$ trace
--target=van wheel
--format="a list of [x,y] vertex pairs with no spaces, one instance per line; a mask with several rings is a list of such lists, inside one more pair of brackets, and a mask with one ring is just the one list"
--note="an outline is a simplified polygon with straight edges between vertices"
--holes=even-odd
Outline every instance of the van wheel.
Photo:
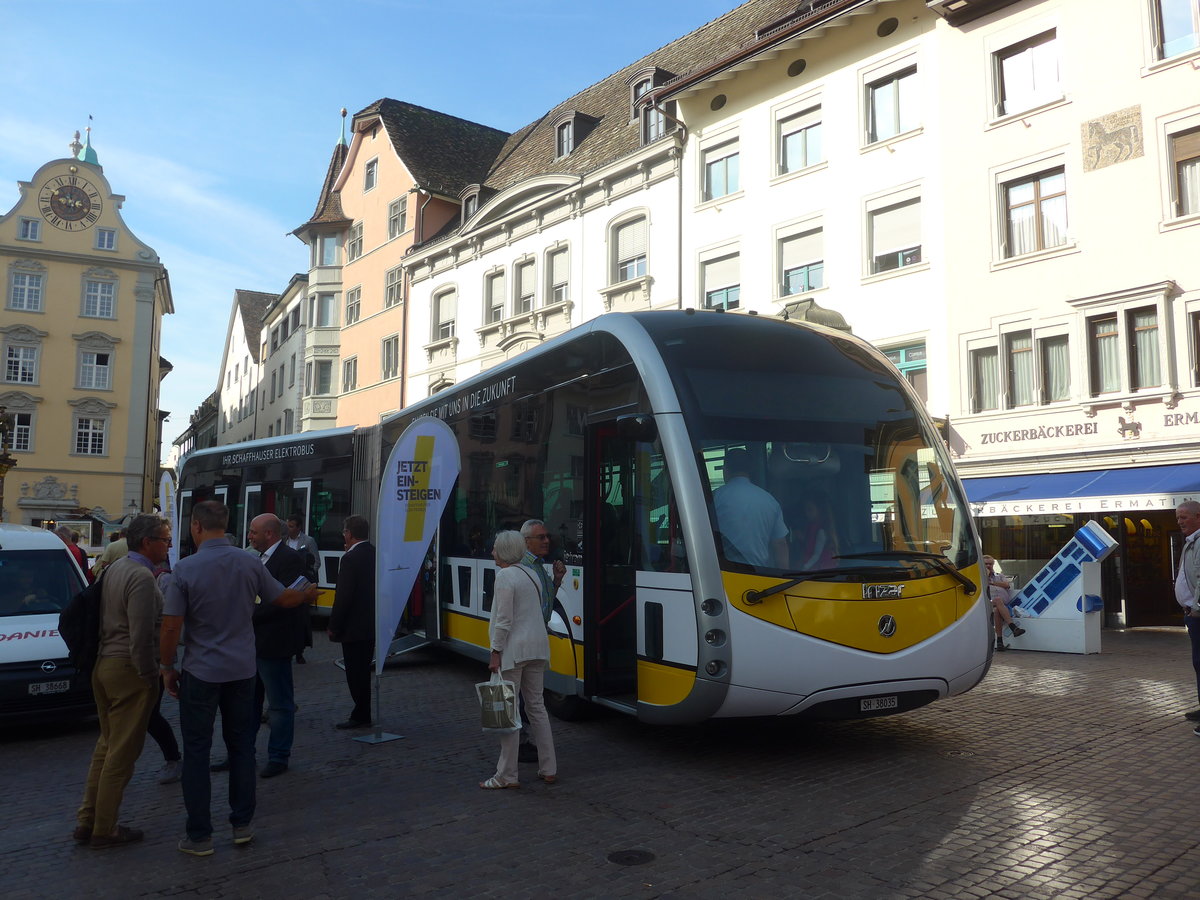
[[569,695],[548,690],[544,690],[544,703],[550,714],[564,721],[578,721],[587,718],[592,710],[591,704],[576,695]]

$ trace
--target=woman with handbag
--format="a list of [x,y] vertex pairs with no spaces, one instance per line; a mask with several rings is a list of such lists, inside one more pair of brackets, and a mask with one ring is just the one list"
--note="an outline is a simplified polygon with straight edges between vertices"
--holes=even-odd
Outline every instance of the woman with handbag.
[[[556,782],[556,758],[550,726],[543,698],[543,682],[549,651],[546,627],[542,614],[540,590],[535,575],[519,563],[526,551],[525,540],[518,531],[501,531],[496,535],[492,555],[499,569],[494,585],[492,613],[489,629],[491,651],[489,665],[491,671],[501,673],[503,679],[511,682],[524,699],[530,732],[538,752],[539,767],[538,776],[549,785]],[[482,789],[519,788],[518,763],[519,730],[501,735],[501,751],[495,775],[480,783]]]

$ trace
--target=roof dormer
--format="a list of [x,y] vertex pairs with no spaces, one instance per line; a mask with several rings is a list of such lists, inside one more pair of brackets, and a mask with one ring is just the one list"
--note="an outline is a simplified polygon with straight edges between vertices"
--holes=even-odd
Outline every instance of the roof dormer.
[[555,158],[560,159],[570,155],[582,142],[596,125],[600,119],[569,108],[555,118],[553,125],[555,140]]

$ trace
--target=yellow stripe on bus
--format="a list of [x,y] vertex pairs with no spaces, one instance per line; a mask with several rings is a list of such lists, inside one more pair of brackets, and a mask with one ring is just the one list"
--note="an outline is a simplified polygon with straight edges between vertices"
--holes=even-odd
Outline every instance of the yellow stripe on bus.
[[[894,653],[929,639],[961,618],[974,603],[980,592],[968,596],[951,576],[943,575],[903,582],[904,596],[895,600],[863,600],[861,582],[844,583],[816,581],[803,582],[786,591],[768,597],[757,603],[746,603],[745,596],[751,590],[763,590],[780,583],[780,579],[725,572],[723,576],[727,594],[733,609],[785,628],[836,644],[876,653]],[[895,619],[894,631],[888,638],[883,635],[885,615]],[[978,567],[969,567],[962,572],[978,584]]]
[[463,641],[484,648],[488,647],[489,639],[488,620],[459,614],[451,610],[443,609],[443,637]]
[[644,660],[637,660],[637,695],[640,702],[660,706],[670,706],[680,703],[690,695],[696,679],[695,670],[664,665]]

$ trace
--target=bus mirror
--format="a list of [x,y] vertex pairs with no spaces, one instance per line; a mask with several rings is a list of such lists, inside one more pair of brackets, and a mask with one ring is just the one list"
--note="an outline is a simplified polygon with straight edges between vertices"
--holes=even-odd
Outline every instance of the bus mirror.
[[617,433],[620,438],[646,442],[652,442],[656,439],[658,434],[656,424],[652,416],[639,414],[619,417],[617,421]]

